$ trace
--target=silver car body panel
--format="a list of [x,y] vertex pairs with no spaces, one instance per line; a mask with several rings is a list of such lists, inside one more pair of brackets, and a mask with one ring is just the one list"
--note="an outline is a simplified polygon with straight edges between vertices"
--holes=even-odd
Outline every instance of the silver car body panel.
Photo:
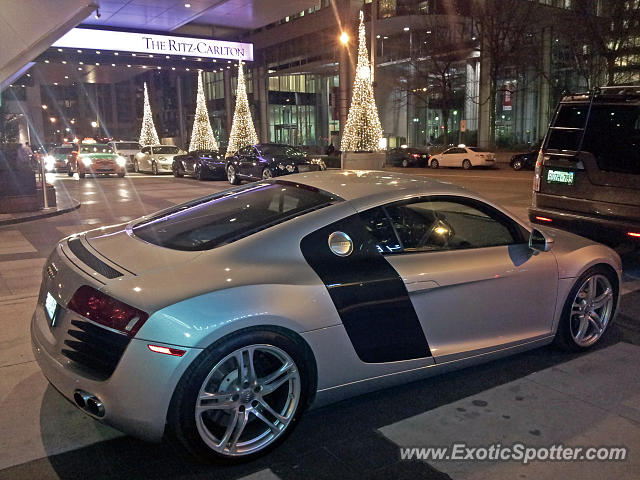
[[[547,343],[553,338],[562,307],[575,279],[593,264],[603,263],[611,266],[621,278],[620,258],[609,248],[564,232],[544,229],[556,241],[550,252],[535,252],[522,245],[475,250],[402,254],[383,257],[401,276],[431,349],[430,357],[368,364],[358,357],[325,284],[305,259],[299,242],[307,235],[368,208],[394,201],[432,195],[452,195],[481,199],[465,189],[438,181],[385,172],[338,172],[328,171],[287,176],[287,181],[298,182],[334,193],[345,200],[274,226],[224,246],[201,252],[183,252],[148,244],[134,235],[130,224],[97,229],[78,236],[89,252],[123,274],[114,279],[103,277],[70,252],[65,238],[47,260],[37,307],[32,319],[32,339],[35,355],[49,381],[69,399],[78,388],[97,395],[106,406],[103,421],[131,434],[152,440],[161,439],[170,399],[181,376],[201,350],[223,337],[245,327],[276,326],[290,330],[305,340],[312,350],[318,369],[318,404],[435,374]],[[76,289],[87,284],[150,314],[149,318],[129,344],[112,376],[100,382],[77,370],[60,351],[69,322],[78,315],[65,308]],[[47,292],[53,294],[62,311],[53,328],[43,310]],[[146,347],[151,343],[187,350],[182,359],[155,353]],[[46,269],[54,264],[57,273],[52,279]]]

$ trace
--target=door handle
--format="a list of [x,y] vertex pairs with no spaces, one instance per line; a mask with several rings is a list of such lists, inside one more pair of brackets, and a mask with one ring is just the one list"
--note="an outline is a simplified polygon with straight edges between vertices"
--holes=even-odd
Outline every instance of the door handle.
[[412,281],[405,279],[405,283],[407,291],[411,293],[429,290],[431,289],[438,288],[440,285],[436,282],[432,280],[416,281]]

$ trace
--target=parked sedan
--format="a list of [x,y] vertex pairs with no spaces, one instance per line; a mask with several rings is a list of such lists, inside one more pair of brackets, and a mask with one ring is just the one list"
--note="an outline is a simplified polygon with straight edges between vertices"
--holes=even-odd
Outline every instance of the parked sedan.
[[436,155],[433,155],[430,160],[430,165],[432,168],[445,167],[460,167],[467,170],[477,166],[492,167],[496,167],[495,154],[476,147],[469,147],[462,145],[456,147],[452,147]]
[[619,256],[608,247],[557,229],[534,230],[506,211],[463,188],[428,178],[383,172],[328,171],[307,173],[252,183],[178,205],[130,223],[93,230],[61,240],[44,264],[42,285],[30,327],[35,359],[55,389],[92,417],[137,437],[158,441],[166,433],[191,452],[218,461],[248,460],[273,448],[291,432],[309,405],[320,405],[551,343],[579,352],[598,344],[610,325],[618,306],[621,265]]
[[233,156],[227,159],[227,177],[230,183],[234,185],[240,184],[242,180],[250,180],[267,179],[288,174],[322,170],[326,169],[324,162],[319,159],[310,161],[305,153],[291,146],[279,144],[264,143],[242,148]]
[[149,172],[155,175],[162,173],[172,173],[173,169],[173,160],[175,155],[186,153],[175,146],[167,145],[149,145],[142,148],[134,157],[134,172]]
[[116,153],[122,156],[127,159],[126,167],[129,172],[133,170],[135,155],[140,151],[141,147],[139,143],[134,141],[113,141],[108,143],[110,144]]
[[402,147],[389,150],[387,154],[387,163],[392,166],[411,167],[424,167],[428,165],[429,156],[426,152],[422,151],[417,148],[400,148]]
[[75,148],[68,157],[68,175],[72,176],[77,173],[80,178],[84,178],[86,174],[101,175],[115,174],[120,177],[124,177],[126,172],[126,159],[116,154],[110,145],[94,143],[82,143]]
[[514,155],[511,158],[510,162],[510,166],[515,170],[523,170],[521,169],[533,170],[535,167],[539,151],[540,150],[533,150],[528,152]]
[[200,180],[212,178],[219,179],[226,179],[226,162],[223,156],[216,150],[197,150],[181,155],[177,155],[174,157],[172,169],[174,177],[181,177],[188,175]]

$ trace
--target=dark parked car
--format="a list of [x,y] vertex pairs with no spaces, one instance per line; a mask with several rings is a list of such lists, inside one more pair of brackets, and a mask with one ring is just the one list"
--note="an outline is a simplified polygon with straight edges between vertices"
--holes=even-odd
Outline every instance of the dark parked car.
[[611,245],[630,244],[640,248],[640,87],[615,86],[598,89],[588,94],[567,95],[561,100],[544,142],[535,170],[533,200],[528,216],[532,222],[567,230]]
[[289,174],[323,170],[326,168],[322,160],[308,158],[306,153],[287,145],[268,143],[264,143],[242,148],[233,156],[227,159],[227,177],[230,183],[236,185],[243,180],[260,180]]
[[175,177],[182,177],[185,175],[191,176],[199,180],[210,179],[226,179],[226,162],[223,155],[216,150],[195,150],[182,155],[176,155],[173,160],[172,170]]
[[387,156],[387,163],[392,166],[411,167],[426,167],[428,164],[429,155],[425,152],[417,148],[400,148],[402,147],[389,150]]
[[535,149],[525,153],[517,154],[512,156],[510,162],[510,166],[515,170],[524,170],[522,169],[534,170],[539,150]]

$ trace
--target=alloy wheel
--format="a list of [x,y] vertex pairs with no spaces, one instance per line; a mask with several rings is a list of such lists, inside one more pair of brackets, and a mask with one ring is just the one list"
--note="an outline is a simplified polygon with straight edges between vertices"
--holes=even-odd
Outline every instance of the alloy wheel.
[[513,168],[514,170],[518,170],[522,169],[522,164],[521,160],[515,160],[513,163]]
[[196,427],[203,442],[218,454],[236,457],[255,453],[265,448],[279,438],[292,421],[300,400],[301,392],[301,380],[298,368],[292,358],[283,350],[272,345],[257,344],[243,347],[232,352],[216,364],[204,380],[199,391],[195,408]]
[[579,289],[572,303],[569,322],[570,332],[574,342],[580,347],[587,347],[598,341],[605,331],[610,321],[613,310],[614,297],[613,288],[609,279],[601,274],[594,274],[586,279]]
[[437,169],[439,167],[439,163],[438,160],[435,159],[431,161],[431,168]]
[[269,179],[273,177],[273,174],[269,168],[265,168],[262,173],[262,179],[267,180],[265,179]]
[[154,162],[152,165],[152,174],[154,175],[158,175],[158,168],[157,163]]

